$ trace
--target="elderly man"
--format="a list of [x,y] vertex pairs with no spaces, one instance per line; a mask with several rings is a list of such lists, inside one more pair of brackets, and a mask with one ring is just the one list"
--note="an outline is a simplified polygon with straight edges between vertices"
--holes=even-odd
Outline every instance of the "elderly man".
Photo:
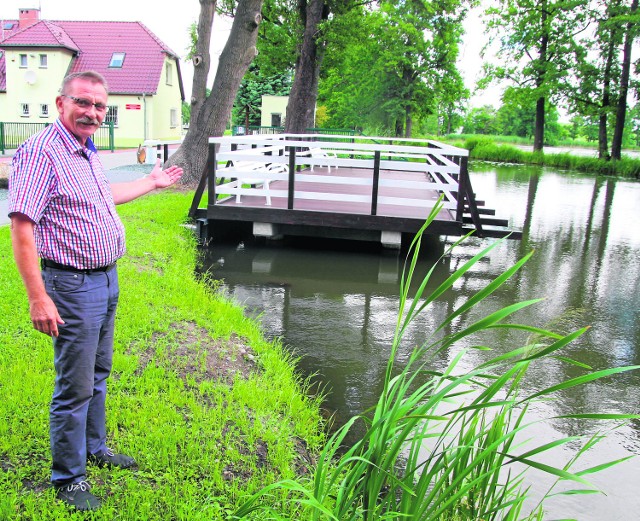
[[101,74],[88,71],[72,74],[64,79],[56,104],[59,116],[55,123],[28,139],[15,153],[9,185],[9,211],[14,257],[28,296],[31,319],[35,329],[53,338],[55,383],[50,409],[50,437],[52,457],[52,481],[59,499],[79,510],[93,510],[100,506],[100,500],[91,493],[86,478],[86,461],[102,466],[130,467],[135,464],[133,458],[112,452],[106,444],[105,403],[107,378],[111,372],[115,313],[119,294],[116,262],[125,252],[124,228],[114,207],[157,189],[173,185],[182,176],[182,169],[174,166],[162,171],[159,161],[148,176],[126,183],[108,184],[91,137],[104,120],[107,109],[107,85]]

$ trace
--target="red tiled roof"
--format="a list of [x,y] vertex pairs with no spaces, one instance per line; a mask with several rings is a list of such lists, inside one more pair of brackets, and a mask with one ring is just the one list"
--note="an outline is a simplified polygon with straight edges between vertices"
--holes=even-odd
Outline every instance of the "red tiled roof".
[[[70,66],[69,73],[86,70],[94,70],[105,76],[111,94],[155,94],[162,74],[165,54],[178,60],[177,55],[140,22],[97,22],[75,21],[41,21],[20,31],[5,32],[5,38],[0,43],[0,47],[61,47],[71,50],[75,55]],[[109,68],[111,57],[115,52],[126,53],[122,68]],[[0,91],[6,91],[6,80],[4,54],[0,59]],[[178,61],[176,73],[180,74]]]
[[60,27],[49,21],[40,21],[22,30],[16,32],[4,39],[2,42],[2,47],[61,47],[66,48],[74,52],[78,52],[80,50],[66,32]]

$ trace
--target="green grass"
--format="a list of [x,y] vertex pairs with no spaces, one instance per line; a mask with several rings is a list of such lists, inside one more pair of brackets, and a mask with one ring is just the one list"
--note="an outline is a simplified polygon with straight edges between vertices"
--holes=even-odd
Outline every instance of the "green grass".
[[615,176],[640,179],[640,159],[632,159],[624,156],[621,160],[606,160],[593,157],[586,157],[568,153],[562,153],[546,154],[538,152],[529,152],[510,145],[499,145],[495,143],[489,137],[475,137],[467,139],[461,146],[470,150],[470,159],[512,163],[541,165],[572,170],[599,175]]
[[[116,330],[114,370],[109,382],[108,413],[108,434],[110,446],[137,458],[139,470],[110,472],[90,466],[87,473],[95,493],[104,500],[103,507],[90,519],[109,520],[222,520],[249,495],[265,485],[284,478],[294,478],[298,469],[309,465],[308,459],[323,441],[318,399],[307,397],[305,385],[295,373],[294,362],[277,342],[266,342],[256,322],[245,317],[241,308],[218,295],[207,281],[195,278],[197,251],[193,234],[182,225],[193,194],[165,192],[118,207],[127,229],[127,254],[119,263],[121,293]],[[0,519],[31,520],[87,519],[56,501],[49,483],[48,407],[53,384],[51,339],[34,331],[29,320],[27,300],[12,258],[8,225],[0,227],[0,317],[0,345],[3,351],[0,360]]]

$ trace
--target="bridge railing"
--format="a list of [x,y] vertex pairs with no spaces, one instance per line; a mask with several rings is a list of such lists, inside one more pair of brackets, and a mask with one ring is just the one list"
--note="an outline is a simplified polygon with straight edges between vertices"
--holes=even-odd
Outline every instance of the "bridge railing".
[[[294,209],[296,200],[308,199],[348,203],[367,203],[370,207],[370,215],[377,215],[380,205],[413,206],[427,208],[435,203],[435,199],[428,200],[412,195],[427,190],[444,195],[444,211],[449,211],[452,219],[461,222],[465,209],[464,188],[468,182],[467,160],[469,151],[432,141],[420,140],[404,140],[400,145],[397,139],[375,138],[378,143],[372,143],[370,138],[351,137],[348,143],[343,141],[344,136],[335,136],[335,140],[326,140],[332,136],[322,136],[322,140],[311,134],[278,134],[210,138],[208,166],[194,197],[191,214],[195,215],[206,186],[208,186],[208,205],[213,206],[226,202],[229,198],[243,196],[256,196],[287,199],[287,209]],[[288,173],[279,168],[268,173],[268,183],[242,183],[237,170],[226,168],[235,164],[248,162],[287,166]],[[286,188],[273,188],[274,181],[284,181]],[[327,169],[334,167],[340,169],[328,175]],[[417,174],[409,178],[400,174],[409,172]],[[261,177],[253,174],[247,177]]]

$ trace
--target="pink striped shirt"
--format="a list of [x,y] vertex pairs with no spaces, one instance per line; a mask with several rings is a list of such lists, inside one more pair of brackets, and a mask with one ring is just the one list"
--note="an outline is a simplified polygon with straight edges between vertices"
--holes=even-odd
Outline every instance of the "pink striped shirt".
[[111,191],[101,163],[91,140],[87,140],[87,147],[83,147],[60,121],[56,122],[30,138],[17,150],[12,162],[12,170],[9,180],[9,215],[19,212],[35,222],[35,244],[40,257],[81,269],[90,269],[110,265],[125,253],[124,228],[116,211]]

